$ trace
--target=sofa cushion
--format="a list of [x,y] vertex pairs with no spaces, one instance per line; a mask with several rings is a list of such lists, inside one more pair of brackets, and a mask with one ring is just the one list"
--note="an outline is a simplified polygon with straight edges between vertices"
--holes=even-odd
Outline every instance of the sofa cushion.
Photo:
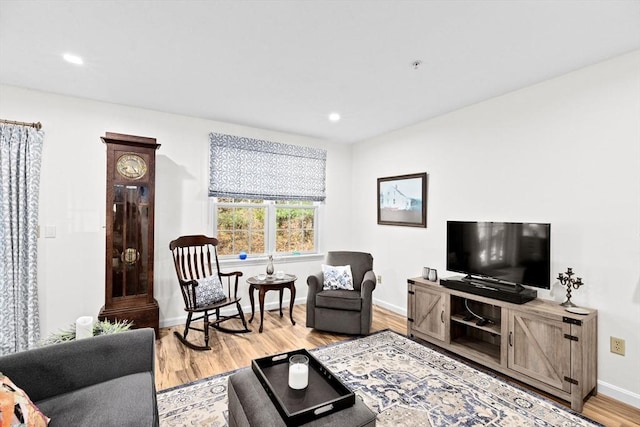
[[25,392],[17,386],[6,376],[0,373],[0,425],[5,426],[18,426],[41,427],[47,426],[49,420],[29,398]]
[[361,311],[362,307],[362,299],[359,291],[347,290],[323,290],[316,295],[315,307],[321,307],[339,310]]
[[158,425],[158,416],[155,398],[155,387],[153,378],[150,372],[145,372],[127,375],[36,402],[41,410],[49,415],[51,419],[48,427],[69,426],[95,426],[108,427],[135,426],[145,427]]
[[321,266],[324,279],[323,289],[339,289],[352,290],[354,289],[353,278],[350,265],[338,266],[334,266],[322,264]]

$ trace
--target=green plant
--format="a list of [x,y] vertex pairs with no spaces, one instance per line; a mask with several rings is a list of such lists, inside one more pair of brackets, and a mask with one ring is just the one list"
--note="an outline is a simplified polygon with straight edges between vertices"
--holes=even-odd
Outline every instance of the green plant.
[[[97,321],[93,327],[93,336],[112,334],[121,332],[131,329],[132,323],[128,321],[117,321],[111,322],[107,320],[102,321]],[[52,334],[42,342],[42,345],[50,345],[75,340],[76,336],[76,325],[74,321],[68,328],[59,330],[59,331]]]

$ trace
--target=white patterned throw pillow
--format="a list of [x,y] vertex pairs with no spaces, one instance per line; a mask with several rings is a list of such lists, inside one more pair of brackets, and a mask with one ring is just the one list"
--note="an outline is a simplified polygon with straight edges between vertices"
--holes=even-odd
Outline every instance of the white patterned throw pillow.
[[198,308],[206,306],[216,302],[221,301],[227,298],[224,292],[222,284],[216,273],[214,275],[199,279],[197,279],[198,285],[195,289],[196,297],[196,307]]
[[323,290],[354,290],[353,279],[350,265],[342,266],[331,266],[322,264],[322,270],[324,277]]

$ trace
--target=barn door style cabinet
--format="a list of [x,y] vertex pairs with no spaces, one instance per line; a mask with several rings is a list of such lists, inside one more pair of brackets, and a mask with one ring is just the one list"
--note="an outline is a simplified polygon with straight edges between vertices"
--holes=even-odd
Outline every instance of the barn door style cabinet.
[[[570,402],[572,410],[582,411],[584,398],[596,393],[597,369],[597,310],[590,310],[588,315],[571,314],[555,302],[537,299],[521,305],[492,299],[447,288],[421,278],[408,279],[408,309],[407,328],[409,337],[425,341],[441,347],[475,362]],[[480,325],[470,311],[490,321]]]
[[106,196],[106,242],[105,265],[105,304],[100,311],[99,320],[127,320],[132,322],[134,328],[150,327],[154,328],[158,337],[159,317],[159,308],[153,293],[155,166],[155,154],[160,145],[156,143],[156,139],[108,132],[102,139],[107,149]]
[[408,321],[414,331],[422,335],[429,336],[435,342],[445,342],[446,336],[445,320],[448,315],[448,310],[449,305],[446,302],[446,295],[436,290],[432,290],[427,287],[419,286],[410,287],[408,292],[409,312]]

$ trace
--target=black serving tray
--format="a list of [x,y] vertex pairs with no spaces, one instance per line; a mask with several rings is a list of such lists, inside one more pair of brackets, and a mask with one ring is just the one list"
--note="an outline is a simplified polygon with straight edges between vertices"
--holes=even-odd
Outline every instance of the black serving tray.
[[[282,417],[287,426],[298,426],[354,405],[355,401],[355,394],[305,349],[300,349],[289,352],[252,360],[252,369],[276,408]],[[296,354],[303,354],[309,358],[309,380],[308,387],[302,390],[295,390],[288,387],[288,379],[289,357]]]

